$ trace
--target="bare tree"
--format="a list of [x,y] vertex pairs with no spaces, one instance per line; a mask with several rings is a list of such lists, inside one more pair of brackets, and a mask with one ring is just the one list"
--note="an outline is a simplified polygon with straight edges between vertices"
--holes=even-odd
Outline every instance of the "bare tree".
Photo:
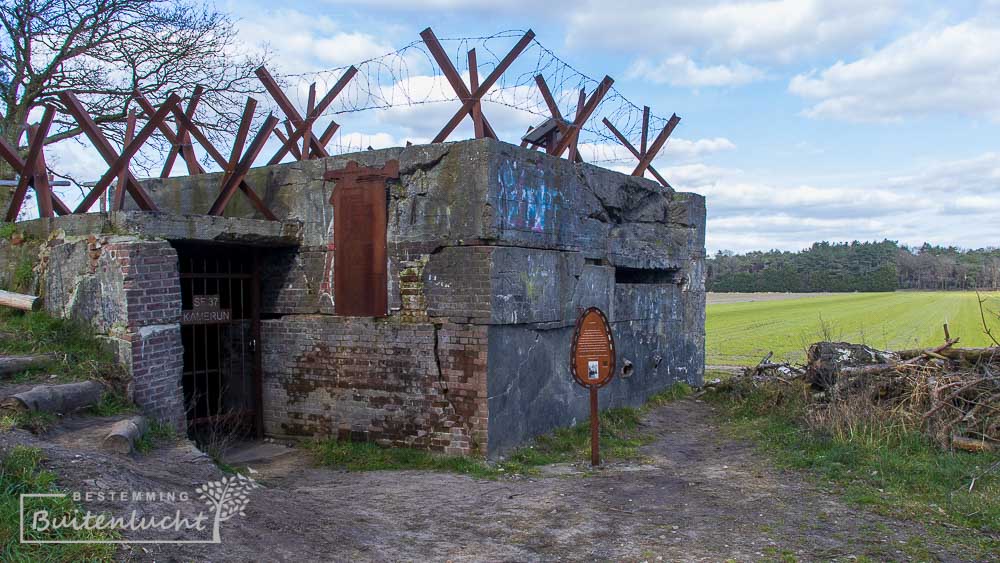
[[[74,119],[65,112],[56,96],[61,91],[73,91],[109,138],[121,142],[127,110],[137,90],[156,105],[173,92],[187,98],[197,84],[205,87],[196,121],[215,139],[236,128],[246,94],[261,89],[252,71],[265,61],[266,51],[250,54],[239,44],[232,18],[194,0],[0,0],[0,20],[5,32],[0,38],[0,132],[7,141],[24,149],[27,143],[24,133],[32,110],[48,103],[59,110],[45,144],[71,139],[82,134]],[[0,178],[11,178],[14,172],[4,163],[0,164]],[[0,206],[5,206],[10,196],[9,189],[0,187]]]

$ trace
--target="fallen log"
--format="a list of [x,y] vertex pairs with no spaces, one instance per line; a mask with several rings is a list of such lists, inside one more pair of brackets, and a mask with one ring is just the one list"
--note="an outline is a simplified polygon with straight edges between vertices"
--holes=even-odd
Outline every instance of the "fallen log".
[[58,358],[54,355],[47,354],[43,355],[5,356],[0,356],[0,376],[15,374],[31,368],[43,368],[50,362]]
[[988,451],[986,452],[992,451],[995,449],[993,445],[985,440],[979,440],[962,436],[954,435],[952,438],[952,446],[957,449],[974,453]]
[[103,448],[107,450],[123,454],[128,454],[132,452],[135,446],[136,441],[141,437],[146,430],[147,426],[146,418],[142,416],[137,416],[119,421],[114,424],[110,432],[103,440]]
[[86,407],[91,406],[99,402],[104,392],[103,385],[95,381],[87,381],[75,383],[56,385],[41,385],[24,392],[9,397],[0,402],[0,411],[9,412],[35,412],[68,413]]
[[23,294],[0,290],[0,305],[6,306],[26,311],[36,311],[41,309],[42,301],[40,297],[31,295]]

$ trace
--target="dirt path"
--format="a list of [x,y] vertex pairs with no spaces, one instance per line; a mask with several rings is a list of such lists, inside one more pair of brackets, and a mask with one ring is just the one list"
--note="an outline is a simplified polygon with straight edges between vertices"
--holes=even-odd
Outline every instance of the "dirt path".
[[[263,488],[253,491],[246,513],[222,524],[222,545],[150,546],[123,551],[123,557],[164,561],[352,561],[367,560],[482,561],[597,560],[668,561],[777,560],[785,554],[804,561],[842,559],[865,554],[877,560],[906,560],[902,542],[927,540],[920,526],[879,517],[850,507],[806,481],[802,476],[773,469],[746,444],[721,436],[709,405],[686,399],[652,411],[645,424],[659,438],[645,449],[649,463],[616,466],[589,476],[584,469],[569,466],[550,468],[542,478],[487,481],[454,474],[419,472],[348,473],[310,466],[297,450],[256,468]],[[157,451],[142,460],[109,457],[96,453],[81,457],[60,445],[41,443],[68,488],[100,481],[105,487],[188,488],[219,475],[210,463],[183,445]],[[928,550],[941,560],[954,560],[931,544]]]

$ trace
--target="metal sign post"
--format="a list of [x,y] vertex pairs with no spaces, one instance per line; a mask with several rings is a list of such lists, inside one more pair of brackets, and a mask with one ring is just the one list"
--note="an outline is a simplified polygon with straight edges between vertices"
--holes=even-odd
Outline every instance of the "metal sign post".
[[607,318],[599,308],[591,307],[584,311],[578,319],[572,343],[571,356],[571,371],[576,382],[590,391],[591,429],[591,462],[593,466],[600,465],[598,389],[610,382],[615,373],[616,362],[614,341]]

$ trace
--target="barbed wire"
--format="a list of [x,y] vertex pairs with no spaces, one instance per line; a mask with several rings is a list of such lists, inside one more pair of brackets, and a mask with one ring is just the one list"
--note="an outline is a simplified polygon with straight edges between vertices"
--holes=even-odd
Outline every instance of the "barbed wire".
[[[423,41],[416,40],[394,51],[356,63],[357,73],[333,103],[322,113],[322,117],[336,120],[344,125],[327,147],[333,154],[368,149],[370,136],[352,131],[347,115],[373,111],[377,123],[393,125],[414,133],[413,143],[429,142],[417,132],[433,130],[431,137],[444,124],[460,100]],[[542,76],[566,119],[573,120],[581,88],[589,97],[600,81],[577,69],[534,38],[483,98],[484,113],[502,139],[518,143],[529,125],[537,125],[549,117],[550,112],[535,82],[535,76]],[[641,134],[643,109],[631,101],[618,89],[612,86],[583,127],[578,141],[582,155],[590,162],[606,164],[634,162],[634,158],[602,123],[604,117],[637,146]],[[485,36],[438,38],[467,86],[469,75],[468,50],[476,49],[478,73],[481,81],[495,69],[517,39],[524,35],[524,30],[507,30]],[[311,72],[275,74],[288,96],[305,113],[310,83],[315,83],[320,97],[337,82],[349,66],[345,65]],[[667,124],[667,118],[651,114],[649,128],[651,137]],[[283,115],[276,107],[269,107],[263,106],[278,115]]]

